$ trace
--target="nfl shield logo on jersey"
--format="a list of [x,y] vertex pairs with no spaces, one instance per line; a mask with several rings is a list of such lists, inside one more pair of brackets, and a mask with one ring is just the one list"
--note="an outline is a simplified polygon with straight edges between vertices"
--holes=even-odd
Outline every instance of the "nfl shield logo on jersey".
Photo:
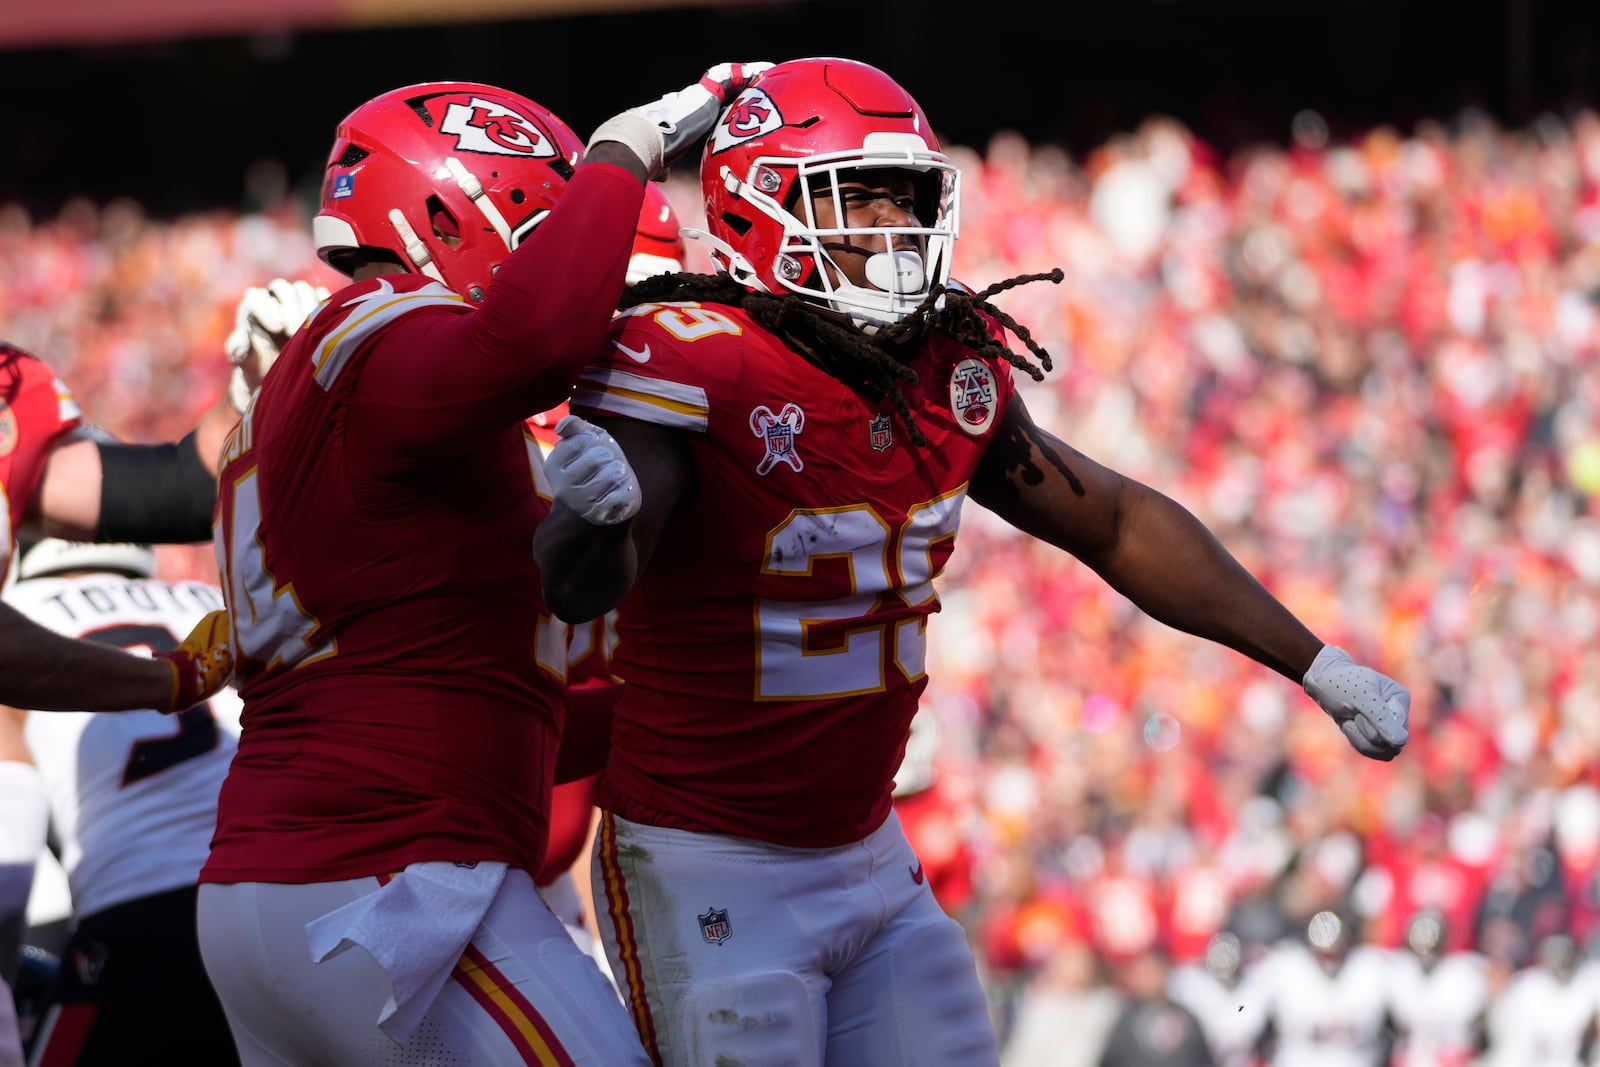
[[707,912],[697,916],[704,940],[713,944],[720,944],[731,938],[731,925],[729,921],[727,909],[708,908]]
[[879,415],[871,420],[869,424],[869,438],[871,447],[878,452],[885,452],[892,444],[892,428],[890,418],[886,415]]

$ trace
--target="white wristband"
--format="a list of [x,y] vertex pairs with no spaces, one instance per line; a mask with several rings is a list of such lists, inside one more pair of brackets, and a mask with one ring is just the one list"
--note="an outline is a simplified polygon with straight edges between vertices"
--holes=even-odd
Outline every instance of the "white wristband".
[[587,147],[591,149],[599,141],[612,141],[622,144],[634,152],[645,166],[649,175],[655,177],[660,172],[664,156],[664,138],[657,123],[636,111],[626,111],[607,120],[599,126],[591,137]]

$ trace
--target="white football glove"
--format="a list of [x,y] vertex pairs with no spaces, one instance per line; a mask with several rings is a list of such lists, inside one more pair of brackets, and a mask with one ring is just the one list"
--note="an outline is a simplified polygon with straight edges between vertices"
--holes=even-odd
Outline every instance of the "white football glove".
[[289,338],[328,295],[328,289],[302,281],[280,279],[273,280],[267,287],[252,287],[245,291],[235,312],[235,326],[224,342],[225,351],[234,367],[230,380],[229,397],[235,409],[242,413],[249,403],[250,395],[273,364]]
[[667,94],[653,102],[630,109],[602,123],[588,141],[590,147],[601,141],[614,141],[629,147],[645,165],[651,179],[661,179],[670,165],[710,131],[725,106],[755,77],[773,65],[766,62],[749,63],[722,63],[710,68],[698,82],[681,90]]
[[1398,755],[1408,741],[1408,722],[1411,697],[1408,689],[1380,672],[1355,664],[1343,649],[1332,645],[1325,645],[1303,677],[1303,688],[1322,709],[1333,718],[1354,748],[1365,757],[1388,761]]
[[615,525],[631,519],[639,510],[642,498],[635,474],[621,448],[607,431],[569,413],[555,427],[560,439],[545,461],[545,469],[554,489],[555,498],[592,525]]

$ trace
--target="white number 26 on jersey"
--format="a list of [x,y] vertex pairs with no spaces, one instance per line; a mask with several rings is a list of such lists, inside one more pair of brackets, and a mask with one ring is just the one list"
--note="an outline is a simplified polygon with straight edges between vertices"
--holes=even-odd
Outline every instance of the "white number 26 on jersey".
[[[946,496],[915,507],[898,529],[892,528],[869,504],[794,512],[768,535],[764,572],[807,580],[819,558],[846,559],[853,589],[848,596],[826,601],[759,600],[757,614],[757,699],[799,699],[849,696],[884,691],[885,642],[890,642],[891,660],[909,681],[924,675],[926,655],[925,618],[875,621],[886,594],[916,608],[936,600],[933,545],[956,537],[965,486]],[[854,623],[842,648],[814,649],[809,640],[810,628],[820,623]]]

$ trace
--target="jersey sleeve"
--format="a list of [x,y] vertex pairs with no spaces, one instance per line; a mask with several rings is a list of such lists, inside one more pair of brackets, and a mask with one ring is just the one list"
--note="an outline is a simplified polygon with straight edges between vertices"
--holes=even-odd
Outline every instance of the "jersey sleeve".
[[642,191],[640,183],[619,166],[582,165],[555,209],[500,265],[481,305],[463,305],[471,314],[406,314],[382,338],[383,353],[365,363],[352,401],[366,410],[359,428],[374,435],[403,434],[403,443],[431,448],[478,436],[487,429],[522,421],[565,401],[582,368],[606,332],[619,300]]
[[347,287],[319,306],[301,329],[312,366],[312,379],[325,392],[332,392],[357,353],[404,318],[426,309],[446,308],[459,313],[467,310],[466,300],[439,284],[419,275],[384,276]]
[[46,461],[56,443],[82,425],[81,411],[69,388],[43,362],[23,351],[0,342],[0,527],[4,540],[0,544],[0,569],[9,555],[14,533],[31,517]]
[[643,305],[617,317],[602,348],[581,375],[570,403],[573,413],[585,418],[602,417],[631,418],[669,428],[706,434],[711,412],[711,396],[707,388],[737,353],[730,341],[738,332],[725,327],[705,332],[695,326],[720,314],[695,304]]

